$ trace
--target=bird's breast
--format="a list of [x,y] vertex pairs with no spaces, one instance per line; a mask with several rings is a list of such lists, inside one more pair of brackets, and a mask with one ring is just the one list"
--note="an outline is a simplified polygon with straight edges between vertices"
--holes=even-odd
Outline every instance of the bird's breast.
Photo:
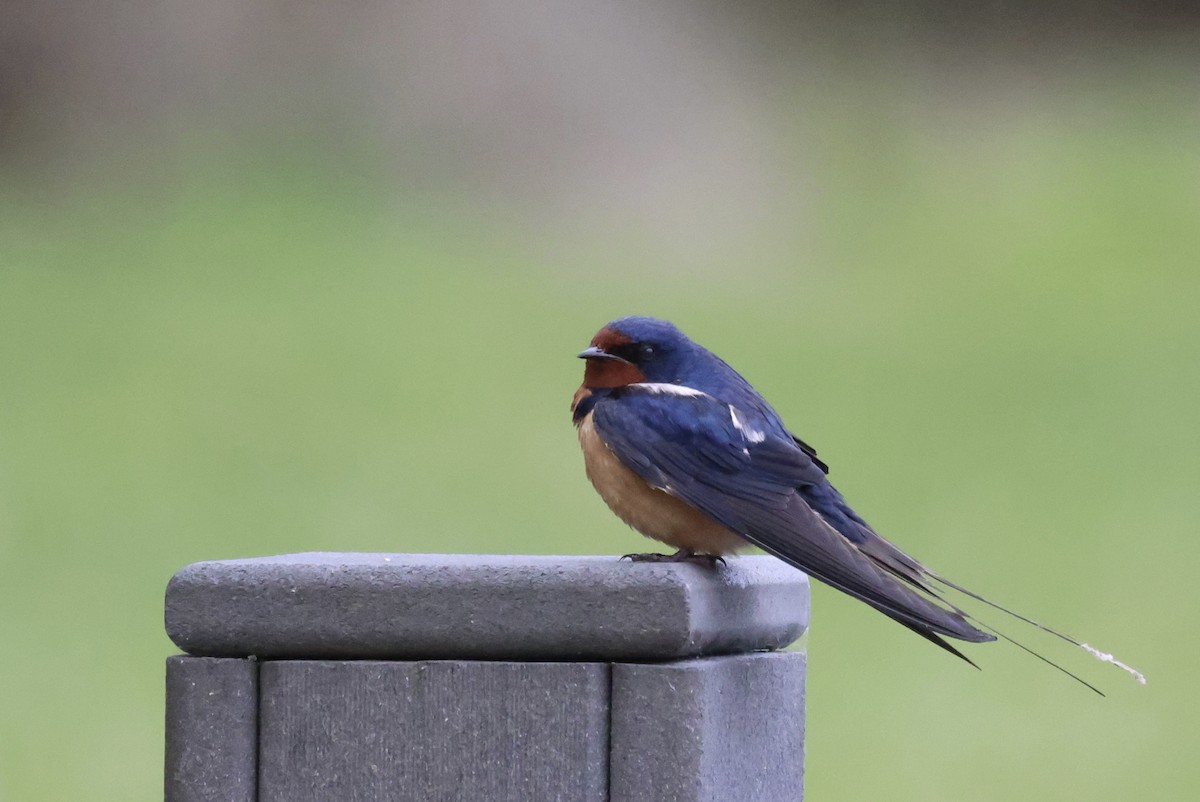
[[596,432],[590,411],[580,422],[578,432],[587,475],[599,494],[614,513],[630,526],[645,535],[678,548],[686,548],[701,553],[718,555],[732,552],[748,545],[741,537],[694,507],[662,490],[652,487],[622,463]]

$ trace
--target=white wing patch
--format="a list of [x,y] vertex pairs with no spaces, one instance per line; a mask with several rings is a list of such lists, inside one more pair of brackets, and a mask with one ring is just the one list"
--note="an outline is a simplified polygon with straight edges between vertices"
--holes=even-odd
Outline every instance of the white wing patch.
[[[711,397],[705,392],[684,385],[669,383],[644,382],[629,384],[628,387],[647,391],[654,394],[671,395],[681,397]],[[734,405],[727,405],[733,426],[742,434],[748,444],[755,444],[764,441],[766,437],[765,432],[750,427]]]
[[682,385],[667,383],[650,383],[644,382],[627,385],[631,388],[643,389],[655,394],[670,395],[688,397],[704,397],[708,394],[693,388]]
[[765,438],[765,433],[749,427],[733,405],[728,405],[732,422],[735,428],[740,431],[749,443],[757,443],[762,442]]

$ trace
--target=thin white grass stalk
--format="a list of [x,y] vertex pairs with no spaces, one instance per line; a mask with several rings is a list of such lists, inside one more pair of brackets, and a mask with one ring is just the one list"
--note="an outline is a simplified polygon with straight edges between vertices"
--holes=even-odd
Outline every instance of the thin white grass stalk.
[[1119,660],[1109,653],[1103,652],[1085,643],[1079,645],[1086,651],[1100,661],[1110,663],[1122,669],[1130,674],[1142,685],[1146,685],[1146,677],[1140,672],[1123,662]]

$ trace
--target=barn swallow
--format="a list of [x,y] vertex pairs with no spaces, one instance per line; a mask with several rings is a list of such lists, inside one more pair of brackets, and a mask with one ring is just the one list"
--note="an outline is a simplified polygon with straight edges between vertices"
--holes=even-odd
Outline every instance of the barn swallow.
[[[947,580],[884,539],[852,509],[828,479],[829,468],[812,447],[789,431],[776,411],[736,370],[665,321],[647,317],[624,317],[606,324],[578,356],[586,361],[583,383],[573,398],[572,410],[589,480],[613,512],[636,531],[678,549],[671,555],[626,555],[636,560],[714,560],[752,545],[867,604],[968,663],[975,664],[944,638],[979,643],[1004,638],[1049,663],[1046,659],[991,628],[944,599],[947,587],[1001,610],[1137,674],[1109,655],[1001,607]],[[1051,664],[1098,692],[1095,687],[1057,665]]]

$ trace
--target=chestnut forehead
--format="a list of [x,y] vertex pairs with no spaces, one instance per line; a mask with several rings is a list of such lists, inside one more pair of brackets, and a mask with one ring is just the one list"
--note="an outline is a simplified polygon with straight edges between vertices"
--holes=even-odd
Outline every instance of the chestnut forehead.
[[615,330],[605,327],[600,330],[592,340],[590,344],[603,350],[609,351],[618,346],[630,344],[633,340],[628,336]]

